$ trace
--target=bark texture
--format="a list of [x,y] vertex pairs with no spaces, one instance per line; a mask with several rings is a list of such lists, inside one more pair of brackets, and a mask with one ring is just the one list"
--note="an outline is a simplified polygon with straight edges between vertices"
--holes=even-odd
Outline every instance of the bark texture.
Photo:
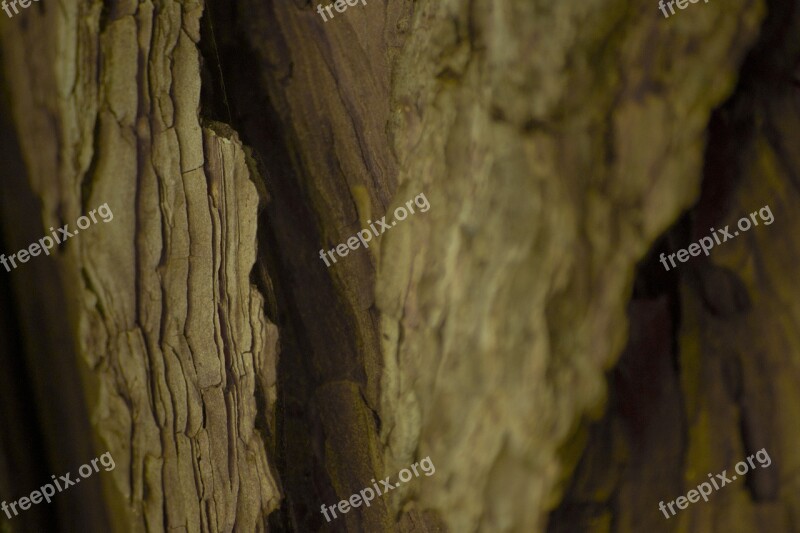
[[[631,335],[619,364],[610,375],[611,402],[604,420],[595,425],[568,495],[550,521],[550,531],[797,531],[798,498],[796,328],[798,292],[794,282],[797,270],[796,207],[800,170],[796,141],[800,136],[797,76],[800,63],[800,6],[795,2],[770,1],[759,40],[744,63],[735,93],[714,113],[709,123],[701,193],[696,204],[659,241],[638,269],[633,300],[630,305]],[[710,503],[693,504],[668,521],[655,509],[659,501],[671,501],[720,471],[736,477],[735,465],[763,449],[769,454],[771,465],[751,471],[713,495]],[[709,229],[726,228],[741,234],[714,249],[710,257],[692,261],[667,274],[657,261],[659,252],[671,253],[711,233]],[[761,224],[743,233],[737,222],[767,205],[775,222]]]
[[400,168],[399,191],[428,191],[432,206],[429,220],[416,219],[386,237],[377,289],[386,334],[382,413],[388,472],[409,461],[417,449],[437,460],[437,474],[419,485],[414,499],[439,511],[454,531],[541,531],[582,449],[583,418],[600,416],[605,392],[604,370],[612,366],[625,341],[625,312],[635,267],[654,241],[697,196],[701,175],[705,128],[712,109],[730,94],[745,51],[756,35],[764,5],[752,1],[707,5],[665,29],[665,21],[653,16],[649,2],[451,2],[419,3],[410,39],[400,62],[395,89],[394,143]]
[[[800,10],[789,0],[737,0],[697,3],[665,20],[650,0],[406,0],[359,3],[324,23],[312,4],[299,1],[99,0],[62,4],[42,0],[22,16],[1,23],[3,66],[15,135],[2,148],[25,172],[3,184],[5,239],[12,252],[107,202],[115,218],[80,232],[35,270],[14,272],[11,280],[24,343],[13,337],[14,320],[0,322],[0,344],[26,346],[26,362],[14,371],[36,400],[38,420],[0,440],[7,455],[43,427],[43,448],[26,455],[24,487],[0,483],[0,493],[15,498],[37,487],[34,456],[51,455],[46,474],[69,470],[109,449],[118,467],[94,481],[94,497],[35,520],[90,531],[619,531],[793,531],[798,513],[797,395],[798,295],[793,282],[798,249],[792,208],[798,194],[800,113],[795,85]],[[667,522],[656,508],[764,446],[776,464]],[[664,274],[657,258],[769,203],[777,220],[713,251],[713,256]],[[428,456],[437,469],[328,523],[319,511]],[[328,268],[318,256],[422,193],[431,205]],[[35,374],[55,349],[65,384]],[[44,333],[33,327],[39,315],[61,325]],[[57,453],[59,419],[71,444]],[[41,277],[47,294],[28,294]]]
[[[259,198],[241,141],[227,128],[200,125],[200,55],[197,48],[202,7],[199,2],[115,3],[85,2],[45,6],[19,24],[6,24],[4,35],[6,68],[14,105],[14,119],[32,190],[41,198],[40,224],[44,228],[70,223],[105,202],[115,216],[66,241],[56,254],[62,281],[70,297],[67,317],[74,328],[77,356],[98,451],[110,450],[118,467],[104,477],[105,494],[116,531],[204,531],[263,530],[267,514],[279,506],[280,492],[266,455],[266,438],[255,429],[257,415],[272,424],[276,388],[277,330],[264,316],[263,298],[248,279],[254,262]],[[256,389],[259,393],[262,412],[257,412]]]

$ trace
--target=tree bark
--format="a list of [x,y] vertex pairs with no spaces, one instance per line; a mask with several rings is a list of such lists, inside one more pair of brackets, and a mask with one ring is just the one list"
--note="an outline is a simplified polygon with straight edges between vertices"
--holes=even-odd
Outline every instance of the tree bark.
[[[53,511],[42,506],[16,523],[93,531],[690,531],[791,531],[798,518],[794,412],[779,405],[796,405],[797,292],[792,283],[797,250],[791,206],[799,186],[800,156],[791,142],[800,132],[796,84],[800,9],[787,0],[696,3],[666,20],[650,1],[429,0],[357,3],[324,22],[312,4],[295,1],[89,1],[67,6],[43,1],[0,27],[12,135],[5,135],[2,150],[21,170],[3,179],[3,221],[10,254],[106,202],[115,215],[9,275],[17,310],[0,323],[0,344],[24,347],[24,363],[11,368],[20,380],[0,381],[0,400],[15,429],[0,444],[5,457],[22,456],[18,483],[0,482],[6,500],[27,494],[51,474],[68,471],[109,449],[118,467],[77,489]],[[667,521],[656,507],[764,447],[775,465]],[[668,273],[660,269],[659,253],[675,251],[768,203],[776,220]],[[429,456],[436,473],[418,477],[330,522],[319,511]],[[430,205],[329,267],[319,256],[422,194]],[[16,394],[34,397],[37,419],[23,422]],[[24,455],[16,443],[37,438],[44,437]]]
[[[96,450],[109,450],[118,466],[101,480],[114,531],[155,531],[179,528],[189,531],[265,530],[266,516],[279,505],[281,494],[265,449],[270,440],[256,429],[257,416],[273,427],[277,330],[264,316],[262,296],[248,279],[254,262],[259,198],[242,144],[234,132],[200,124],[200,58],[197,47],[203,5],[196,2],[120,3],[104,6],[97,2],[39,8],[22,21],[7,21],[4,36],[7,79],[12,89],[14,118],[29,184],[42,203],[37,217],[42,229],[70,224],[104,203],[115,216],[66,241],[54,255],[67,299],[63,320],[70,324],[77,353],[70,361],[81,375],[93,437]],[[94,456],[70,457],[76,466]],[[81,414],[79,403],[69,406]]]

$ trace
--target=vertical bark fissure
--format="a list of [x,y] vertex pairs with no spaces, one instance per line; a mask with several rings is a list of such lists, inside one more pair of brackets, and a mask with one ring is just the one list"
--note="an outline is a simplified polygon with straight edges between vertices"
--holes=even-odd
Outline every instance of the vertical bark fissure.
[[[259,239],[257,283],[262,292],[272,291],[275,307],[265,306],[269,317],[280,329],[280,354],[278,368],[277,432],[272,443],[271,456],[276,462],[285,498],[283,506],[270,516],[270,525],[278,531],[318,529],[324,520],[319,511],[320,503],[340,500],[329,471],[347,465],[331,466],[325,450],[326,443],[336,450],[335,454],[349,454],[346,434],[330,432],[319,406],[328,401],[326,383],[343,378],[365,383],[364,368],[353,364],[358,351],[354,324],[347,306],[316,251],[323,245],[314,204],[302,184],[304,169],[296,163],[293,132],[282,121],[262,80],[265,75],[280,85],[286,78],[277,70],[265,72],[260,58],[244,33],[236,6],[212,2],[205,13],[201,46],[205,63],[203,71],[203,117],[214,120],[227,120],[252,150],[252,155],[265,182],[267,200],[259,220]],[[320,352],[319,340],[328,337],[331,350],[337,351],[332,357]],[[340,367],[338,372],[325,372],[332,365]]]

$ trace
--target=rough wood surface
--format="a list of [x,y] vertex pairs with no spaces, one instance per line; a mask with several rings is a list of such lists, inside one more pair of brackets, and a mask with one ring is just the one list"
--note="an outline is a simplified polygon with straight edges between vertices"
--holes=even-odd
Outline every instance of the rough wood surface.
[[[2,22],[3,66],[29,189],[40,199],[42,232],[108,202],[115,220],[93,226],[64,245],[56,259],[97,450],[111,450],[118,468],[103,478],[105,505],[114,531],[545,531],[704,531],[790,530],[797,514],[796,407],[796,389],[796,304],[792,234],[799,159],[786,140],[798,136],[796,94],[766,75],[757,99],[735,108],[764,128],[745,140],[740,173],[719,178],[732,193],[720,202],[714,184],[713,111],[733,93],[745,55],[756,40],[765,10],[790,4],[781,0],[736,0],[702,3],[665,21],[650,0],[369,0],[324,23],[312,3],[297,1],[122,0],[56,4],[43,0],[23,18]],[[710,224],[766,204],[773,205],[777,222],[767,235],[735,241],[698,268],[687,268],[654,297],[637,297],[651,280],[641,265],[670,226],[669,243],[696,240]],[[672,522],[653,517],[659,499],[677,498],[697,471],[720,471],[766,441],[777,467]],[[429,455],[437,473],[419,478],[328,525],[319,511]],[[415,214],[373,243],[326,268],[319,255],[422,192],[431,210]],[[781,77],[797,63],[796,46],[783,44]],[[687,226],[676,220],[699,199],[698,218]],[[644,390],[638,376],[655,376],[653,390]],[[732,131],[754,126],[733,121]]]
[[259,198],[242,145],[234,132],[200,122],[200,57],[198,48],[201,2],[147,2],[116,2],[104,8],[101,2],[52,4],[4,26],[3,37],[7,79],[11,86],[14,118],[32,189],[41,197],[43,227],[62,226],[106,202],[115,216],[110,222],[96,224],[67,242],[58,256],[63,279],[70,292],[69,320],[75,325],[78,356],[98,450],[110,450],[118,466],[103,479],[115,529],[121,531],[249,531],[264,530],[267,513],[278,507],[281,496],[266,451],[267,439],[255,429],[257,416],[272,424],[276,391],[277,329],[265,319],[262,296],[249,281],[254,261]]
[[[567,497],[551,521],[550,532],[585,531],[795,531],[800,507],[797,444],[797,355],[797,206],[800,165],[796,141],[800,136],[800,108],[797,104],[796,68],[800,61],[800,11],[796,2],[771,1],[759,38],[743,65],[737,90],[709,121],[701,192],[697,203],[671,229],[639,271],[634,299],[630,306],[631,332],[629,343],[609,382],[614,394],[606,417],[594,428]],[[668,521],[655,507],[659,501],[669,502],[707,479],[707,473],[734,472],[734,465],[763,449],[771,459],[769,466],[757,468],[715,493],[709,503],[695,504]],[[775,221],[758,225],[713,249],[709,258],[690,261],[669,274],[658,263],[658,252],[673,251],[710,234],[710,228],[737,230],[737,220],[768,206]]]
[[565,445],[576,431],[583,431],[582,418],[601,415],[605,388],[604,370],[613,364],[625,342],[625,311],[636,265],[654,241],[697,196],[701,176],[704,134],[711,110],[730,94],[743,55],[756,36],[764,5],[754,1],[694,5],[695,12],[664,21],[651,2],[606,1],[536,2],[418,1],[409,38],[395,74],[393,132],[399,170],[397,201],[424,190],[432,203],[428,218],[416,218],[389,234],[383,243],[376,302],[383,315],[385,367],[381,411],[387,473],[395,471],[416,455],[433,457],[438,472],[393,501],[397,510],[408,500],[438,511],[453,531],[541,531],[549,510],[555,506],[578,456]]

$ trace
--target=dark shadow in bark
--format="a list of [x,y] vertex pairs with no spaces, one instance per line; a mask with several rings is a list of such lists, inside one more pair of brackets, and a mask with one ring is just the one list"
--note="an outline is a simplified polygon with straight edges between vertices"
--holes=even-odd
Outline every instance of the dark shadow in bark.
[[[66,318],[68,305],[58,269],[52,258],[61,248],[51,250],[51,257],[40,254],[9,272],[0,267],[0,401],[0,450],[3,454],[0,470],[2,498],[9,502],[30,496],[31,492],[52,481],[51,476],[70,472],[74,478],[79,467],[99,455],[93,446],[91,426],[85,401],[71,327]],[[47,233],[41,222],[41,203],[30,187],[16,136],[16,129],[10,119],[8,96],[4,93],[0,106],[0,158],[3,162],[3,176],[0,180],[0,221],[3,226],[3,235],[0,239],[0,252],[7,256],[37,241]],[[109,531],[109,524],[101,492],[100,474],[94,474],[82,483],[55,494],[50,504],[44,501],[18,513],[9,523],[13,531]],[[0,525],[7,518],[1,514]]]
[[[317,251],[323,246],[314,212],[291,155],[293,136],[281,119],[278,104],[270,101],[263,79],[278,76],[278,68],[264,64],[251,48],[239,26],[239,17],[254,15],[239,12],[239,4],[214,1],[208,7],[203,19],[201,45],[204,62],[203,73],[202,116],[207,119],[229,122],[252,152],[269,197],[259,219],[257,263],[253,272],[254,281],[265,295],[267,317],[279,327],[280,337],[277,419],[273,434],[262,426],[262,434],[269,444],[270,460],[276,462],[284,497],[281,507],[268,518],[271,531],[336,531],[344,528],[344,519],[326,525],[319,505],[338,501],[324,459],[324,443],[341,448],[339,453],[350,453],[343,434],[325,434],[319,402],[327,401],[319,391],[325,383],[344,379],[364,383],[363,370],[352,357],[357,353],[353,321]],[[281,41],[274,33],[270,40]]]

